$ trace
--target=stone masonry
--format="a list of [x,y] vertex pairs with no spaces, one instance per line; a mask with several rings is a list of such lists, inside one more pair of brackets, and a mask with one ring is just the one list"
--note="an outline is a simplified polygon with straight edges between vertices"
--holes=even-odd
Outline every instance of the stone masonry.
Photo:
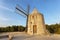
[[29,14],[28,21],[28,28],[27,33],[31,35],[42,35],[47,33],[46,27],[45,26],[43,14],[39,13],[35,8],[32,13],[33,14]]

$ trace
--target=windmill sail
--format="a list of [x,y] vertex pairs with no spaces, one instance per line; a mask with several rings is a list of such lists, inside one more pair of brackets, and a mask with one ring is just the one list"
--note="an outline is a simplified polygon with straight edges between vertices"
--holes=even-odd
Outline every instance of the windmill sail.
[[21,12],[16,9],[16,13],[17,13],[21,16],[25,18],[26,18],[26,15],[22,14]]
[[23,9],[20,5],[15,6],[18,8],[26,13],[27,13],[27,11]]
[[28,4],[27,11],[27,12],[20,6],[19,8],[17,5],[16,10],[20,15],[25,16],[27,17],[26,24],[26,30],[24,31],[28,32],[27,31],[28,26],[27,28],[28,24],[28,19],[30,7]]
[[16,6],[16,10],[20,11],[22,13],[27,16],[27,14],[22,10],[17,7]]

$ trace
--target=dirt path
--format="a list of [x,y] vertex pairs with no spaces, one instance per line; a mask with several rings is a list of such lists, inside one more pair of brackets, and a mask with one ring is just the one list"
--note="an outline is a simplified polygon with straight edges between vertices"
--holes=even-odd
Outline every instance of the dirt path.
[[[11,40],[60,40],[60,35],[55,34],[53,35],[48,36],[48,35],[43,36],[39,35],[27,35],[26,33],[22,32],[11,32],[9,33],[5,33],[8,34],[13,35],[13,39]],[[1,40],[9,40],[6,38],[2,38],[4,39],[0,39]],[[1,34],[0,33],[0,35],[1,35]]]

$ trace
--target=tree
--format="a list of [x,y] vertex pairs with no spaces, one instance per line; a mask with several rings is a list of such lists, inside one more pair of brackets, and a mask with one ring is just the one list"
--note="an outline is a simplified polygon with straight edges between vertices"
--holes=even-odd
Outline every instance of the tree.
[[25,27],[21,26],[19,26],[18,29],[18,31],[25,31]]

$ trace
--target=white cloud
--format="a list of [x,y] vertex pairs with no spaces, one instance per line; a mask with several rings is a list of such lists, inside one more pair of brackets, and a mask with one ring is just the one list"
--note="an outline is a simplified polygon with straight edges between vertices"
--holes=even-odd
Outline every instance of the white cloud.
[[0,16],[0,21],[8,21],[10,19]]
[[13,9],[11,9],[2,5],[0,5],[0,8],[13,12]]
[[8,18],[7,18],[3,15],[0,14],[0,21],[8,21],[10,19]]
[[6,26],[6,22],[9,21],[9,18],[7,18],[3,16],[0,15],[0,27],[5,26]]
[[0,17],[0,21],[7,21],[8,19],[4,17]]

